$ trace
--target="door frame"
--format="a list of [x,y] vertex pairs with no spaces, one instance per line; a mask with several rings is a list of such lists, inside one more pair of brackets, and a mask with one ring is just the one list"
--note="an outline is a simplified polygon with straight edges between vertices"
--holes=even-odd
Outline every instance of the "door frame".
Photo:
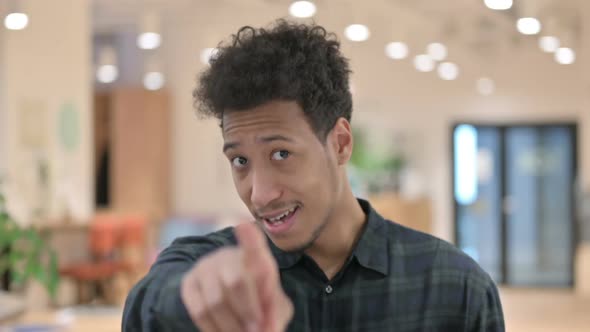
[[[570,279],[566,287],[572,288],[575,284],[575,257],[577,248],[579,241],[579,225],[576,219],[577,213],[576,200],[576,180],[578,180],[578,164],[579,160],[578,151],[578,125],[577,121],[535,122],[502,122],[498,123],[490,122],[466,121],[456,121],[452,123],[450,132],[451,186],[451,197],[453,224],[453,243],[460,248],[459,238],[458,215],[458,204],[455,198],[455,178],[454,133],[456,128],[460,125],[469,125],[479,128],[495,128],[500,130],[500,156],[501,190],[502,200],[506,197],[507,179],[506,173],[505,152],[506,147],[505,136],[506,130],[510,128],[533,128],[566,127],[571,130],[573,134],[572,175],[571,181],[572,185],[572,199],[570,204],[571,222],[571,237],[572,241],[570,251]],[[508,234],[507,227],[507,216],[503,208],[501,212],[500,229],[500,248],[501,252],[500,263],[501,285],[510,286],[514,286],[507,282],[507,278],[509,270],[508,262],[507,241]],[[539,287],[539,285],[519,285],[520,288],[532,288]],[[557,287],[550,285],[544,285],[541,287]]]

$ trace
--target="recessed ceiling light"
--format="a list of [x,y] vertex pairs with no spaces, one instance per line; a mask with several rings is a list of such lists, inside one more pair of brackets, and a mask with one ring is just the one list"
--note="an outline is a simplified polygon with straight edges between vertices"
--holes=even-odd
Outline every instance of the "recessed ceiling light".
[[295,1],[290,5],[289,9],[289,13],[293,16],[299,18],[308,18],[314,16],[315,12],[316,12],[316,8],[315,4],[310,1]]
[[556,61],[561,64],[567,65],[570,64],[574,63],[576,58],[576,55],[573,49],[565,47],[562,47],[557,49],[554,56]]
[[421,72],[429,72],[433,70],[435,66],[435,65],[434,61],[429,56],[425,54],[420,54],[422,55],[417,55],[414,59],[414,65],[417,70]]
[[430,43],[427,47],[427,52],[430,57],[434,60],[439,61],[441,61],[445,59],[447,55],[447,50],[446,46],[441,43],[435,42],[434,43]]
[[511,8],[513,4],[513,0],[484,0],[485,5],[489,8],[495,10],[506,10]]
[[161,43],[161,38],[160,34],[153,32],[146,32],[139,35],[137,40],[137,44],[139,48],[144,49],[155,49],[159,47]]
[[393,59],[397,60],[406,58],[409,52],[408,47],[405,43],[401,42],[391,42],[386,45],[385,50],[386,55],[390,58]]
[[535,18],[531,17],[526,17],[518,19],[517,24],[517,28],[520,33],[527,35],[533,35],[538,34],[541,30],[541,24],[539,20]]
[[111,83],[115,81],[117,79],[118,75],[118,69],[116,66],[112,65],[101,65],[97,70],[96,76],[98,81],[102,83]]
[[544,36],[540,38],[539,39],[539,46],[544,52],[551,53],[555,52],[559,47],[560,45],[560,41],[557,37],[551,36]]
[[157,90],[161,88],[164,84],[164,76],[162,73],[158,72],[149,72],[144,75],[143,82],[145,88],[149,90]]
[[440,78],[444,80],[454,80],[458,77],[459,73],[459,70],[457,65],[451,62],[444,62],[439,65],[437,70]]
[[6,28],[10,30],[21,30],[27,27],[29,20],[27,15],[23,13],[9,13],[5,18],[4,23]]
[[349,40],[357,42],[365,41],[369,38],[370,34],[370,32],[367,26],[360,24],[353,24],[348,26],[345,30],[345,35]]

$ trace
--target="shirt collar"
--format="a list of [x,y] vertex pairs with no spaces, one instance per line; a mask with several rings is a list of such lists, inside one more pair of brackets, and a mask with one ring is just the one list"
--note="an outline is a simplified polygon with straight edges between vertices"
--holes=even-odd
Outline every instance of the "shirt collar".
[[[357,199],[367,218],[365,226],[352,254],[361,266],[381,273],[387,275],[389,270],[388,247],[388,239],[384,225],[387,221],[374,210],[368,201],[361,199]],[[297,264],[304,255],[301,253],[291,253],[285,252],[280,249],[269,239],[269,245],[280,269],[287,269]]]
[[360,205],[367,216],[367,221],[362,234],[357,243],[353,253],[360,265],[366,268],[374,270],[387,276],[389,269],[389,252],[388,237],[386,225],[387,221],[373,209],[369,202],[362,199],[358,199]]

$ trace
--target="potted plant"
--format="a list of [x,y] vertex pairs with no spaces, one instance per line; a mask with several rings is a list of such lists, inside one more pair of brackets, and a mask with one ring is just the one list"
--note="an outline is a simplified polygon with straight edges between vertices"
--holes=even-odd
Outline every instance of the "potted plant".
[[352,153],[350,163],[357,171],[359,176],[367,183],[369,193],[377,193],[385,191],[396,192],[400,192],[400,176],[406,165],[406,160],[404,156],[391,146],[379,149],[372,145],[367,141],[365,131],[358,129],[353,129],[353,135],[355,140],[355,144]]
[[[16,221],[11,217],[7,210],[5,197],[0,191],[0,278],[2,281],[1,285],[7,292],[16,287],[24,285],[25,282],[32,279],[38,281],[47,291],[52,299],[55,298],[57,289],[59,282],[59,275],[57,258],[56,254],[45,242],[36,230],[29,228],[20,227]],[[0,288],[0,307],[5,307],[6,312],[0,311],[0,321],[3,315],[11,314],[6,308],[2,301],[13,304],[16,302],[14,296],[8,298],[7,293],[3,293]]]

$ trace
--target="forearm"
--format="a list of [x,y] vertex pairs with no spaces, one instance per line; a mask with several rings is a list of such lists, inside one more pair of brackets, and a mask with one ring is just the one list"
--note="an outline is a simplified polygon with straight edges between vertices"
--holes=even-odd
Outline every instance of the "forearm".
[[147,275],[132,289],[127,298],[123,315],[122,332],[134,332],[188,331],[199,332],[189,316],[180,295],[180,287],[182,279],[187,272],[192,269],[196,262],[202,257],[226,244],[231,244],[235,242],[224,233],[211,234],[207,237],[184,237],[178,239],[161,253]]
[[137,331],[198,331],[189,317],[180,296],[180,283],[182,279],[183,273],[171,273],[168,275],[155,275],[150,272],[141,282],[136,285],[130,293],[126,302],[123,316],[122,331],[126,332]]
[[193,265],[189,262],[168,262],[166,263],[157,263],[150,271],[131,291],[126,300],[122,324],[122,331],[126,332],[139,331],[152,332],[159,331],[198,331],[189,317],[180,296],[180,283],[185,272]]

